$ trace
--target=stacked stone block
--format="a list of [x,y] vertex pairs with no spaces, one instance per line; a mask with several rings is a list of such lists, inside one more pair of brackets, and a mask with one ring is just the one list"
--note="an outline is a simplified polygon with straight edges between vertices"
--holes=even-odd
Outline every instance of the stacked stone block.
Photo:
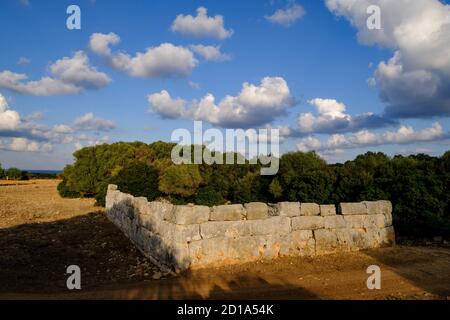
[[115,185],[109,185],[106,200],[106,212],[109,219],[120,228],[145,256],[164,269],[181,270],[255,261],[262,259],[271,259],[281,256],[311,256],[341,251],[351,251],[393,245],[395,237],[392,222],[392,204],[388,201],[378,201],[355,203],[341,203],[337,208],[333,205],[319,205],[314,203],[282,202],[276,204],[254,203],[223,205],[211,207],[196,205],[174,205],[163,202],[148,202],[146,198],[137,198],[119,191]]

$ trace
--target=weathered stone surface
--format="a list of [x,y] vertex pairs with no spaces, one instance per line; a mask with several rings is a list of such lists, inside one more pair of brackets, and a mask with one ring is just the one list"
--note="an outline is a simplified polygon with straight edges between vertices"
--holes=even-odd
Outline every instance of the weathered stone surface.
[[300,203],[300,215],[303,216],[318,216],[320,213],[320,207],[318,204],[314,203]]
[[209,220],[210,216],[210,208],[206,206],[192,205],[178,205],[180,206],[175,206],[173,211],[171,215],[166,216],[167,220],[176,224],[184,225],[193,224],[197,224],[205,222]]
[[249,236],[251,237],[231,238],[226,237],[216,238],[211,238],[193,242],[189,244],[189,252],[192,268],[196,268],[210,266],[218,266],[253,261],[261,258],[266,250],[270,249],[266,238],[262,236]]
[[347,226],[347,224],[345,220],[344,221],[344,216],[340,215],[337,215],[333,216],[327,216],[323,217],[324,221],[324,227],[327,229],[335,229],[346,228]]
[[291,230],[291,222],[290,218],[286,217],[276,216],[278,217],[271,217],[267,219],[263,220],[250,220],[245,222],[249,227],[250,235],[276,235],[288,234]]
[[367,215],[365,218],[364,223],[365,221],[364,227],[367,228],[384,228],[387,226],[385,216],[382,214],[374,214],[372,215]]
[[277,205],[278,212],[279,216],[285,216],[290,217],[299,216],[300,214],[300,203],[298,202],[279,202]]
[[339,213],[343,215],[363,215],[367,214],[367,208],[365,204],[366,203],[359,202],[361,203],[340,203],[338,209],[339,207]]
[[244,223],[246,221],[211,221],[200,224],[200,231],[202,239],[207,239],[221,237],[234,237],[245,236],[250,235],[249,225]]
[[320,205],[320,215],[323,216],[332,216],[336,215],[336,209],[335,205]]
[[165,221],[161,221],[157,233],[162,236],[166,240],[171,242],[184,243],[199,240],[201,239],[200,232],[200,224],[178,225]]
[[367,213],[371,215],[372,214],[391,214],[392,212],[392,204],[390,201],[384,200],[380,200],[378,201],[364,201],[363,203],[366,205],[367,209]]
[[259,202],[253,202],[251,203],[246,203],[244,206],[246,210],[246,216],[248,220],[266,219],[268,216],[268,208],[267,204]]
[[300,217],[295,217],[291,218],[292,230],[314,230],[322,228],[324,228],[324,217],[320,216],[298,216]]
[[118,186],[113,184],[109,184],[107,190],[107,192],[115,191],[118,190]]
[[212,209],[210,216],[210,220],[213,221],[230,221],[243,220],[245,216],[243,206],[240,204],[234,204],[230,205],[226,205],[214,206]]
[[238,237],[249,236],[276,234],[286,234],[290,232],[290,219],[286,217],[272,217],[262,220],[232,221],[212,221],[201,224],[200,229],[201,235],[203,239],[207,239],[217,237],[230,237],[234,238]]
[[338,246],[338,240],[336,232],[334,230],[326,229],[313,230],[315,241],[316,254],[324,254],[334,252],[337,250]]
[[367,220],[368,215],[350,215],[346,216],[343,216],[344,219],[348,228],[362,228],[366,226],[368,222],[368,218]]
[[313,256],[315,253],[315,240],[313,236],[313,231],[309,230],[296,230],[287,235],[280,236],[278,239],[280,248],[279,249],[279,254],[283,256]]

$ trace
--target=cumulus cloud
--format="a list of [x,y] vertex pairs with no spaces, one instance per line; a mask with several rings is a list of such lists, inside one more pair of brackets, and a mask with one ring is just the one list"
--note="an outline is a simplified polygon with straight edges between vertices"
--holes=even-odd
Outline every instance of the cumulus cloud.
[[222,47],[218,46],[198,45],[191,45],[189,48],[195,53],[199,55],[205,59],[205,60],[212,61],[226,61],[231,59],[231,56],[228,54],[222,53],[220,49]]
[[5,140],[0,140],[0,149],[11,151],[22,152],[49,152],[53,150],[52,144],[48,143],[39,143],[35,141],[30,141],[25,138],[14,138],[7,141]]
[[115,126],[114,122],[94,116],[93,112],[89,112],[80,117],[76,118],[74,122],[74,126],[77,130],[92,131],[108,131],[113,129],[117,126]]
[[125,52],[119,52],[115,53],[111,51],[110,45],[114,45],[120,43],[120,37],[113,33],[106,34],[98,33],[93,33],[90,38],[90,47],[93,52],[104,57],[113,68],[124,72],[133,77],[156,78],[184,77],[190,74],[193,69],[199,64],[191,50],[181,46],[176,46],[170,43],[163,43],[156,47],[147,48],[145,52],[137,52],[133,57]]
[[449,138],[449,134],[445,134],[441,125],[436,122],[431,127],[418,131],[414,130],[411,126],[402,125],[395,131],[387,131],[383,133],[374,133],[367,130],[363,130],[349,135],[337,134],[331,135],[326,142],[322,142],[318,139],[311,136],[300,140],[296,147],[301,151],[327,151],[359,148],[362,147],[368,147],[392,144],[409,144],[423,142],[435,141]]
[[45,76],[38,80],[28,80],[27,75],[13,72],[8,70],[0,72],[0,87],[6,88],[22,94],[41,96],[61,95],[78,93],[85,89],[96,89],[107,85],[112,80],[105,74],[98,71],[93,67],[89,65],[89,60],[86,54],[81,51],[77,51],[72,58],[66,57],[58,60],[49,67],[52,76]]
[[241,90],[237,96],[226,95],[220,102],[216,104],[215,97],[209,93],[199,100],[193,100],[188,103],[184,100],[179,98],[173,99],[166,90],[148,96],[148,100],[150,104],[150,110],[159,114],[163,117],[170,118],[183,118],[188,119],[201,120],[224,127],[243,127],[258,126],[267,124],[271,122],[278,116],[286,114],[288,108],[295,104],[295,99],[291,94],[287,83],[282,77],[264,77],[259,85],[244,83]]
[[285,27],[288,27],[294,24],[298,20],[304,16],[306,12],[302,6],[294,3],[284,9],[280,9],[276,10],[273,14],[269,16],[264,16],[267,20],[273,23],[281,25]]
[[5,131],[13,130],[17,129],[20,123],[20,117],[19,113],[15,111],[10,109],[7,101],[5,97],[1,94],[0,95],[0,131],[7,130]]
[[[343,0],[326,0],[327,7],[336,15],[345,17],[357,28],[359,41],[364,44],[380,46],[393,49],[395,55],[388,61],[381,61],[369,83],[378,88],[382,100],[387,104],[385,112],[388,116],[398,118],[406,118],[450,115],[450,40],[450,6],[437,0]],[[366,10],[369,5],[378,5],[381,10],[381,30],[369,30],[366,25],[367,15]]]
[[315,98],[308,101],[308,103],[316,108],[317,116],[310,112],[306,113],[301,113],[298,118],[298,130],[301,135],[315,133],[331,134],[336,133],[354,132],[362,129],[373,128],[378,128],[398,124],[397,122],[391,119],[371,113],[366,113],[354,116],[352,116],[346,113],[346,106],[345,104],[334,99]]
[[219,15],[213,17],[207,16],[207,9],[203,7],[198,7],[196,16],[179,14],[173,22],[171,26],[171,31],[180,33],[186,35],[197,37],[205,37],[218,39],[222,40],[230,37],[233,33],[233,29],[225,29],[224,24],[224,20],[223,16]]

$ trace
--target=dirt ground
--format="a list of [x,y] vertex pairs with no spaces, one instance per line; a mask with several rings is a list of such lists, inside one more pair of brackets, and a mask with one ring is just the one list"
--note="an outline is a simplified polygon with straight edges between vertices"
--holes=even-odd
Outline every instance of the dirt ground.
[[[102,209],[94,206],[94,201],[89,199],[61,199],[56,190],[57,180],[35,180],[27,182],[15,183],[0,181],[0,299],[20,298],[29,299],[236,299],[450,299],[450,249],[441,247],[417,247],[407,246],[309,258],[285,258],[222,268],[195,271],[175,276],[162,273],[134,248],[118,229],[107,220]],[[81,266],[82,289],[76,292],[66,289],[66,267],[73,264]],[[382,269],[381,290],[367,290],[367,266],[376,264]]]

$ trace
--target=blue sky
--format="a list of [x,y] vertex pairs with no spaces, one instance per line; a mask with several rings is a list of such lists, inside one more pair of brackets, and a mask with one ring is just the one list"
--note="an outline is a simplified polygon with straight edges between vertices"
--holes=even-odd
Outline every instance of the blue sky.
[[[98,143],[121,141],[170,141],[172,131],[177,128],[193,129],[193,120],[202,120],[209,126],[220,128],[260,128],[268,126],[284,128],[281,152],[315,150],[330,162],[344,161],[367,151],[383,151],[390,155],[423,152],[438,156],[449,149],[450,75],[449,23],[450,6],[437,0],[397,1],[356,1],[351,0],[301,1],[126,1],[62,1],[4,0],[0,6],[0,36],[4,45],[0,53],[0,161],[3,167],[16,166],[26,169],[60,169],[73,161],[72,153],[78,148]],[[382,30],[365,30],[366,8],[371,3],[380,4]],[[81,8],[81,30],[68,30],[66,9],[73,3]],[[411,21],[417,21],[415,28],[408,28]],[[204,97],[214,95],[214,103]],[[403,11],[399,1],[409,8]]]

